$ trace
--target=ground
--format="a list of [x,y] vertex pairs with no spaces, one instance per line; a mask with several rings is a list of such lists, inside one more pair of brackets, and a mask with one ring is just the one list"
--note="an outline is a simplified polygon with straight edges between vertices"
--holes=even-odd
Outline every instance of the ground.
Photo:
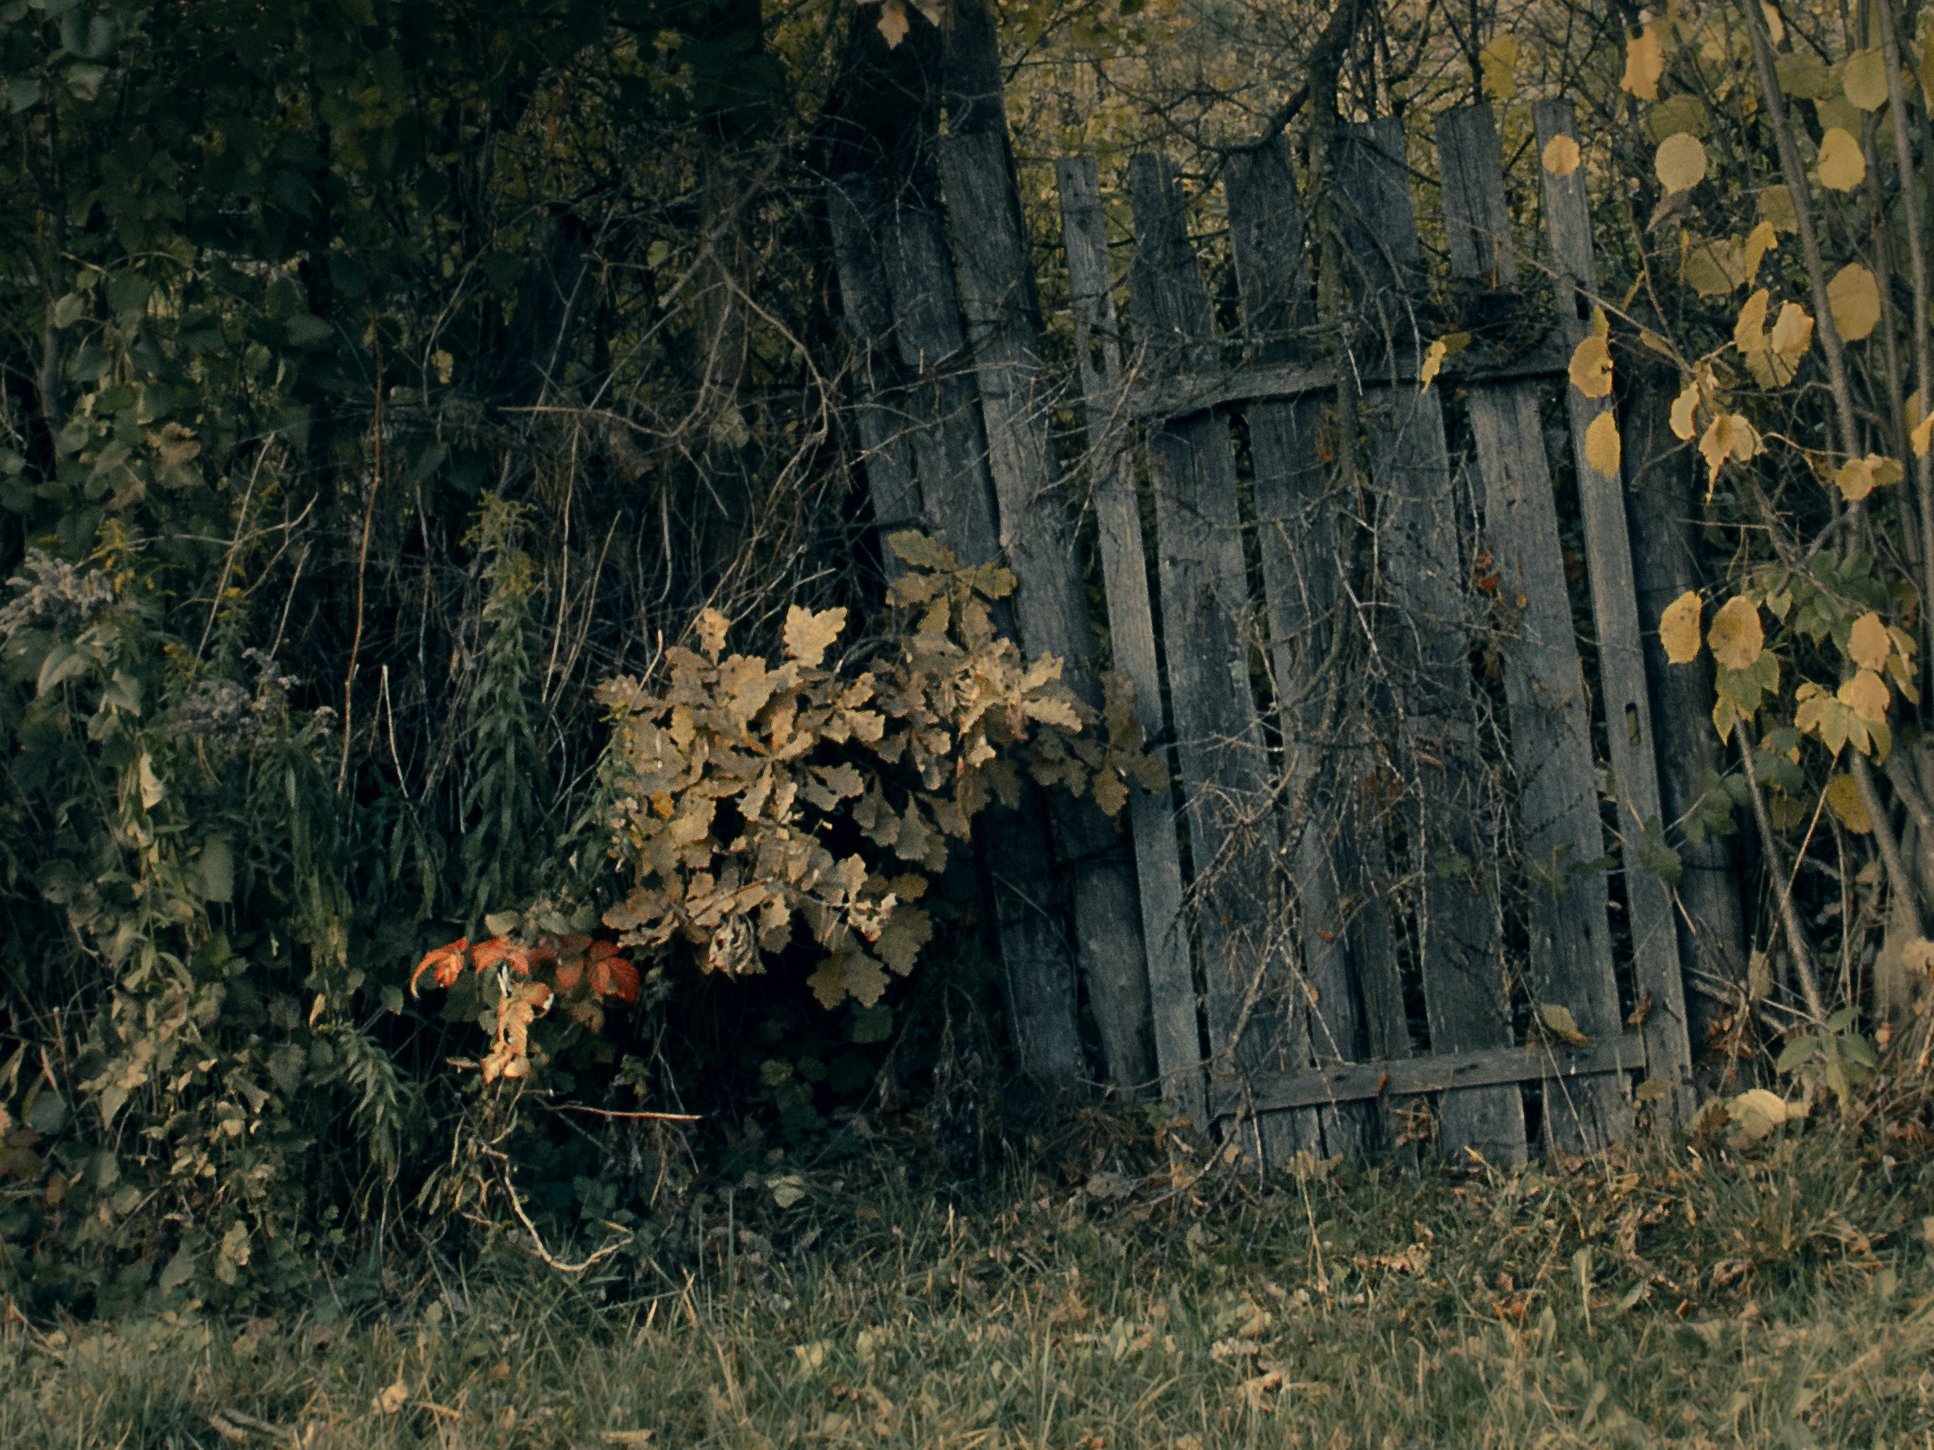
[[200,1307],[137,1323],[40,1325],[15,1320],[0,1345],[0,1444],[11,1446],[762,1446],[829,1445],[1147,1447],[1161,1446],[1934,1445],[1934,1160],[1923,1151],[1813,1125],[1758,1145],[1654,1143],[1585,1164],[1461,1176],[1397,1165],[1266,1184],[1221,1168],[1200,1176],[1058,1173],[1019,1163],[975,1206],[913,1182],[890,1156],[724,1195],[675,1277],[570,1281],[506,1250],[467,1267],[420,1263],[376,1309],[345,1314],[327,1298],[287,1312],[224,1316]]

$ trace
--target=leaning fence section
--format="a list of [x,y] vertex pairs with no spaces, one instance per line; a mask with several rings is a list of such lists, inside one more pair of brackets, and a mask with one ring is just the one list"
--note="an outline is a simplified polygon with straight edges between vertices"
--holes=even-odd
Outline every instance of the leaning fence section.
[[[1064,161],[1056,172],[1074,341],[1072,377],[1050,377],[1022,217],[997,137],[943,141],[946,215],[900,212],[853,177],[835,187],[833,212],[847,312],[877,343],[857,417],[877,516],[924,519],[971,561],[1004,556],[1019,577],[1014,622],[1026,646],[1064,655],[1076,688],[1093,694],[1099,663],[1080,539],[1093,540],[1110,666],[1129,680],[1147,736],[1169,755],[1174,795],[1133,797],[1124,851],[1077,812],[1006,823],[1007,869],[1046,838],[1070,896],[1060,937],[1033,908],[1003,909],[1000,926],[1025,1064],[1049,1077],[1068,1071],[1085,1001],[1116,1080],[1152,1077],[1176,1109],[1279,1165],[1432,1135],[1445,1153],[1516,1163],[1538,1144],[1587,1151],[1630,1131],[1638,1113],[1680,1122],[1690,1107],[1684,904],[1642,859],[1665,816],[1625,479],[1608,423],[1620,400],[1569,381],[1572,360],[1601,327],[1583,171],[1538,170],[1539,238],[1516,238],[1492,114],[1480,106],[1446,115],[1437,128],[1432,207],[1420,215],[1403,133],[1393,121],[1340,128],[1306,200],[1282,139],[1229,158],[1213,246],[1192,236],[1176,175],[1160,155],[1132,159],[1125,219],[1092,160]],[[1077,391],[1087,462],[1077,489],[1056,470],[1049,395],[1060,384]],[[1535,110],[1538,150],[1573,128],[1565,106]]]

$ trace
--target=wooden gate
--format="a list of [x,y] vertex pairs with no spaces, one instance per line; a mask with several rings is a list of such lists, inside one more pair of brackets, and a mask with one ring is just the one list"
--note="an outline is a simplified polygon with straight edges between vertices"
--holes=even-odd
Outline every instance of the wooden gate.
[[[832,211],[846,314],[874,348],[858,419],[877,519],[923,520],[970,561],[1004,555],[1019,577],[1015,623],[1025,647],[1064,655],[1074,687],[1093,696],[1100,659],[1080,565],[1080,504],[1091,511],[1111,666],[1131,679],[1148,736],[1171,752],[1176,798],[1134,797],[1125,851],[1065,812],[1054,824],[1072,934],[1025,892],[1043,834],[1023,818],[997,824],[1002,938],[1024,1066],[1051,1080],[1079,1073],[1078,990],[1085,990],[1112,1076],[1126,1083],[1151,1066],[1179,1112],[1233,1131],[1268,1163],[1354,1152],[1432,1132],[1446,1154],[1518,1163],[1536,1142],[1585,1151],[1629,1132],[1638,1112],[1677,1124],[1692,1107],[1681,901],[1655,870],[1665,818],[1623,468],[1593,424],[1616,407],[1567,383],[1573,351],[1593,330],[1596,285],[1583,171],[1537,170],[1541,238],[1515,238],[1492,113],[1479,106],[1444,116],[1436,135],[1442,212],[1424,218],[1449,274],[1430,276],[1401,132],[1394,121],[1340,129],[1310,246],[1284,142],[1231,156],[1223,178],[1227,235],[1203,258],[1165,160],[1141,155],[1129,167],[1133,245],[1123,311],[1097,166],[1075,159],[1057,168],[1075,361],[1066,378],[1044,363],[1032,263],[1001,137],[979,134],[942,140],[945,217],[890,206],[859,176],[834,182]],[[1078,394],[1086,462],[1074,487],[1056,466],[1052,419],[1059,388]],[[1536,107],[1536,149],[1573,130],[1567,107]],[[1471,341],[1452,356],[1430,344],[1457,333]]]

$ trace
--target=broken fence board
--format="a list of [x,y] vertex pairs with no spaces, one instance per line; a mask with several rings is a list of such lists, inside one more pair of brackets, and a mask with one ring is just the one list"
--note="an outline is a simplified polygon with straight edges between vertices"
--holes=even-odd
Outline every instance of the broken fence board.
[[[893,340],[908,378],[909,445],[934,533],[966,565],[993,563],[1000,553],[992,485],[987,470],[987,449],[972,379],[967,370],[957,293],[939,216],[922,208],[894,207],[881,216],[882,256],[893,312]],[[1074,960],[1049,888],[1055,879],[1043,791],[1025,779],[1019,807],[990,806],[979,839],[979,855],[992,886],[996,925],[1021,1067],[1026,1074],[1052,1088],[1074,1088],[1087,1077],[1079,1034]]]
[[[1096,167],[1090,158],[1059,162],[1057,173],[1088,444],[1088,458],[1113,659],[1134,687],[1137,718],[1154,750],[1167,734],[1139,505],[1120,405],[1125,393],[1113,280]],[[1164,1098],[1199,1128],[1208,1126],[1197,997],[1184,912],[1184,886],[1175,807],[1168,791],[1153,793],[1132,788],[1129,809],[1153,1033]]]
[[[1647,683],[1623,480],[1617,471],[1600,471],[1587,456],[1585,437],[1595,418],[1614,411],[1612,399],[1593,400],[1569,385],[1564,389],[1572,434],[1593,607],[1598,632],[1600,683],[1616,787],[1634,964],[1651,1079],[1664,1089],[1657,1116],[1664,1126],[1689,1122],[1694,1107],[1688,1018],[1672,897],[1664,882],[1645,865],[1642,847],[1646,830],[1662,830],[1662,809],[1651,701]],[[1546,223],[1556,278],[1555,297],[1560,326],[1574,345],[1590,330],[1589,303],[1597,287],[1584,168],[1560,178],[1541,166]],[[1533,109],[1540,148],[1556,136],[1577,134],[1568,104],[1544,101]]]
[[1319,1067],[1296,1073],[1257,1079],[1250,1087],[1248,1106],[1264,1111],[1361,1100],[1444,1093],[1538,1081],[1571,1086],[1644,1070],[1647,1050],[1639,1033],[1625,1032],[1580,1049],[1547,1043]]
[[[1097,712],[1103,702],[1095,664],[1095,640],[1076,559],[1075,527],[1051,458],[1048,393],[1042,374],[1030,252],[1001,132],[985,131],[943,140],[940,156],[961,312],[988,445],[987,462],[996,495],[1000,551],[1015,574],[1014,612],[1022,645],[1030,655],[1057,655],[1064,663],[1063,681]],[[1048,798],[1061,858],[1070,870],[1076,952],[1110,1077],[1129,1094],[1142,1090],[1156,1075],[1133,865],[1113,823],[1089,800],[1055,790]]]
[[[1527,382],[1472,384],[1468,399],[1477,459],[1484,486],[1484,538],[1494,556],[1497,617],[1516,790],[1514,803],[1521,854],[1534,875],[1526,895],[1530,984],[1534,1005],[1566,1008],[1581,1031],[1596,1038],[1618,1030],[1621,1016],[1610,932],[1606,878],[1599,864],[1605,853],[1583,668],[1578,651],[1537,396]],[[1496,134],[1488,105],[1451,111],[1439,120],[1437,135],[1452,277],[1503,292],[1516,286],[1517,273]],[[1565,1103],[1546,1095],[1544,1129],[1558,1146],[1573,1153],[1601,1149],[1630,1131],[1630,1106],[1621,1081],[1604,1077],[1581,1084]]]
[[[1347,790],[1333,736],[1348,715],[1335,660],[1330,657],[1340,563],[1338,529],[1317,442],[1328,400],[1315,396],[1256,404],[1248,412],[1259,559],[1285,778],[1283,824],[1293,856],[1300,961],[1310,991],[1288,1005],[1309,1018],[1308,1037],[1317,1061],[1365,1056],[1364,1032],[1352,975],[1395,971],[1394,961],[1351,961],[1344,897],[1363,880],[1340,814]],[[1231,155],[1225,179],[1244,335],[1263,360],[1285,360],[1294,346],[1289,337],[1309,325],[1310,305],[1302,223],[1286,139],[1278,136],[1267,145]],[[1361,1157],[1369,1144],[1374,1119],[1359,1108],[1329,1114],[1322,1123],[1325,1153]]]
[[[1206,993],[1212,1070],[1249,1076],[1308,1065],[1309,1046],[1302,1014],[1287,1010],[1297,971],[1290,944],[1273,908],[1275,823],[1262,813],[1269,783],[1261,719],[1248,681],[1249,607],[1233,447],[1227,418],[1204,415],[1156,430],[1148,445],[1154,470],[1159,578],[1170,698],[1195,882],[1194,924]],[[1137,249],[1130,282],[1145,365],[1164,368],[1203,362],[1217,348],[1212,307],[1188,238],[1173,177],[1163,159],[1144,153],[1130,162]],[[1321,1129],[1315,1113],[1271,1115],[1252,1126],[1265,1164],[1287,1163],[1299,1152],[1321,1152]]]
[[[1400,621],[1380,642],[1388,657],[1398,661],[1399,760],[1412,810],[1406,821],[1415,883],[1414,920],[1432,1053],[1474,1051],[1511,1045],[1511,1018],[1494,910],[1495,886],[1485,888],[1491,851],[1474,829],[1489,791],[1475,736],[1477,707],[1466,664],[1468,646],[1454,485],[1438,395],[1388,377],[1415,376],[1423,346],[1410,300],[1421,293],[1421,258],[1399,125],[1387,121],[1341,128],[1337,161],[1338,190],[1357,212],[1346,249],[1357,266],[1351,284],[1359,302],[1358,359],[1386,588]],[[1472,1150],[1492,1163],[1521,1163],[1526,1157],[1523,1102],[1516,1086],[1486,1085],[1448,1091],[1440,1108],[1441,1147],[1450,1158]]]

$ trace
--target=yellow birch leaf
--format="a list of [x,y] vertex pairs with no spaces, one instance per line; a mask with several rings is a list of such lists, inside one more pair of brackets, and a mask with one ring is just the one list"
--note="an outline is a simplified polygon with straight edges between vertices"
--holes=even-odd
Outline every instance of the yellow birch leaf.
[[1700,440],[1699,447],[1708,464],[1711,478],[1715,480],[1720,469],[1728,459],[1746,463],[1759,452],[1759,437],[1749,420],[1737,413],[1723,413],[1715,416]]
[[1718,297],[1729,293],[1744,281],[1742,250],[1739,240],[1726,237],[1703,238],[1687,235],[1684,244],[1682,273],[1687,283],[1703,297]]
[[1781,53],[1776,62],[1776,71],[1779,88],[1786,97],[1797,99],[1817,99],[1832,92],[1835,82],[1832,72],[1820,58],[1809,51]]
[[1762,0],[1761,9],[1766,22],[1770,39],[1775,46],[1782,44],[1785,38],[1785,27],[1783,18],[1778,7],[1769,0]]
[[1441,338],[1432,341],[1426,351],[1419,370],[1420,392],[1427,391],[1438,374],[1448,354],[1447,343]]
[[1783,305],[1771,330],[1769,342],[1773,350],[1781,356],[1790,360],[1803,356],[1810,346],[1814,329],[1814,321],[1801,305],[1788,300]]
[[1756,275],[1766,253],[1778,247],[1777,229],[1768,221],[1760,220],[1749,233],[1744,246],[1743,261],[1743,275],[1749,281]]
[[1771,295],[1767,289],[1761,288],[1754,291],[1742,307],[1735,324],[1734,333],[1735,346],[1744,351],[1762,343]]
[[1934,442],[1934,412],[1930,412],[1921,421],[1913,426],[1910,433],[1910,441],[1916,457],[1925,456],[1929,450],[1930,444]]
[[1496,36],[1480,51],[1479,60],[1482,87],[1485,95],[1492,100],[1500,101],[1509,100],[1516,90],[1515,68],[1521,50],[1515,37],[1506,34]]
[[1601,474],[1616,477],[1619,472],[1622,454],[1621,439],[1614,414],[1607,411],[1598,415],[1587,428],[1584,446],[1585,459],[1589,466]]
[[1557,177],[1569,176],[1577,170],[1581,161],[1581,153],[1577,142],[1572,136],[1561,133],[1553,136],[1542,151],[1542,165],[1546,171]]
[[1696,95],[1680,94],[1662,100],[1648,110],[1643,127],[1645,134],[1656,144],[1677,132],[1688,132],[1703,139],[1710,132],[1711,118],[1703,102]]
[[1904,475],[1900,463],[1882,455],[1871,454],[1860,458],[1849,459],[1833,472],[1832,479],[1848,502],[1856,502],[1868,496],[1876,487],[1898,482]]
[[1675,399],[1670,409],[1669,422],[1673,433],[1682,440],[1690,441],[1694,438],[1696,430],[1695,414],[1703,396],[1697,381],[1688,383]]
[[1855,621],[1851,629],[1847,649],[1848,656],[1859,668],[1877,673],[1884,668],[1892,651],[1891,637],[1877,613],[1868,611]]
[[1637,36],[1628,39],[1625,68],[1621,81],[1621,89],[1641,100],[1654,101],[1659,99],[1658,85],[1664,70],[1663,47],[1656,27],[1648,26]]
[[1832,318],[1842,338],[1848,341],[1862,340],[1872,333],[1880,318],[1880,299],[1878,285],[1872,272],[1859,263],[1850,263],[1838,271],[1828,284],[1828,298]]
[[1838,689],[1837,697],[1863,720],[1871,724],[1883,724],[1892,697],[1878,672],[1863,669]]
[[1684,131],[1667,137],[1658,147],[1655,156],[1655,170],[1661,184],[1667,192],[1689,191],[1705,178],[1708,162],[1705,147],[1698,137]]
[[1669,663],[1676,665],[1691,663],[1698,656],[1701,646],[1701,632],[1700,628],[1702,601],[1698,591],[1687,591],[1666,607],[1661,616],[1659,635]]
[[1877,47],[1856,51],[1846,59],[1841,68],[1842,89],[1846,99],[1863,112],[1877,111],[1888,100],[1888,79],[1882,53]]
[[1783,183],[1764,188],[1759,194],[1758,206],[1761,217],[1779,232],[1796,232],[1798,228],[1798,215],[1791,192]]
[[1856,138],[1844,128],[1833,126],[1827,129],[1820,143],[1816,174],[1821,185],[1829,190],[1848,191],[1860,185],[1866,174],[1865,157]]
[[1829,781],[1824,791],[1825,802],[1846,829],[1858,835],[1872,834],[1873,824],[1855,780],[1849,774],[1837,773]]
[[1754,665],[1764,652],[1764,636],[1757,606],[1750,600],[1736,595],[1719,608],[1708,630],[1707,643],[1716,661],[1727,669],[1744,670]]
[[1572,385],[1585,397],[1594,399],[1608,397],[1612,390],[1612,364],[1607,340],[1604,336],[1594,333],[1581,340],[1575,349],[1569,365],[1569,375]]

